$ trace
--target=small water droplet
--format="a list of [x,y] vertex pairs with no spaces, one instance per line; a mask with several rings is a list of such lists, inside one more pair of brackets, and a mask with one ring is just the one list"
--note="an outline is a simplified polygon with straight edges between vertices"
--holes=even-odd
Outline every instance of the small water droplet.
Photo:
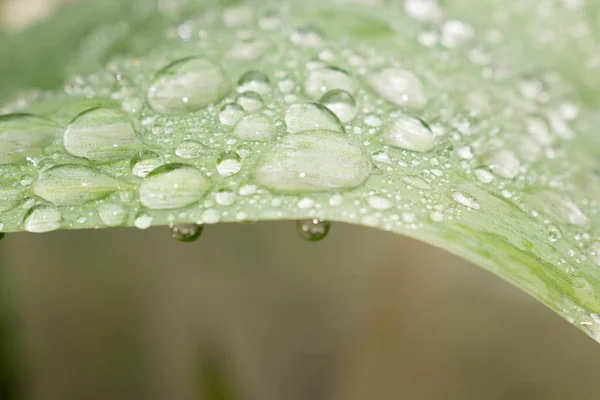
[[242,75],[238,81],[237,86],[237,90],[241,93],[249,91],[258,93],[259,94],[264,94],[269,92],[271,88],[270,85],[270,80],[268,76],[262,72],[254,70],[251,70],[246,72]]
[[208,154],[212,151],[206,146],[198,141],[192,140],[187,140],[180,143],[176,149],[175,152],[176,155],[184,159],[196,159]]
[[441,38],[441,42],[444,47],[451,48],[455,48],[465,43],[471,39],[474,35],[474,29],[469,25],[461,21],[455,20],[450,20],[445,22],[442,26]]
[[403,182],[415,188],[423,190],[431,190],[431,187],[429,183],[424,179],[418,176],[407,176],[403,178]]
[[236,195],[234,192],[227,190],[221,190],[215,194],[215,199],[216,203],[220,205],[225,207],[230,206],[234,204],[236,200]]
[[135,227],[142,230],[147,229],[151,226],[153,221],[153,217],[145,213],[139,213],[136,217],[134,223]]
[[219,115],[219,121],[224,125],[229,126],[233,126],[241,119],[244,114],[244,110],[239,104],[233,103],[226,103],[221,109]]
[[307,96],[316,99],[320,98],[322,96],[328,91],[336,89],[342,90],[353,95],[357,89],[355,80],[348,72],[336,67],[326,67],[312,70],[309,71],[304,82],[304,91]]
[[117,204],[103,204],[99,207],[98,211],[101,221],[106,225],[110,227],[115,227],[123,225],[126,222],[128,214],[126,210],[121,205]]
[[374,72],[368,76],[367,81],[374,91],[386,100],[396,105],[414,109],[423,109],[427,103],[427,98],[421,80],[414,74],[407,70],[389,67]]
[[24,114],[0,115],[0,165],[14,163],[22,160],[28,157],[32,157],[42,153],[45,146],[58,138],[62,135],[62,130],[59,126],[52,122],[32,115]]
[[315,203],[316,202],[312,199],[307,197],[300,199],[297,204],[298,208],[303,209],[308,209],[314,207]]
[[233,132],[235,135],[243,140],[258,141],[268,141],[274,139],[277,133],[276,127],[275,126],[270,118],[263,114],[257,113],[250,114],[242,118],[234,127]]
[[264,101],[261,95],[255,92],[251,91],[247,91],[242,93],[237,97],[236,101],[245,111],[250,112],[256,111],[261,109],[265,107]]
[[485,168],[481,167],[483,168],[477,168],[474,172],[477,179],[481,182],[487,184],[491,183],[493,181],[494,177],[492,173],[489,169]]
[[434,222],[442,222],[445,218],[444,214],[438,211],[432,211],[429,215],[430,220]]
[[470,146],[463,146],[457,149],[457,153],[458,157],[462,159],[469,160],[473,158],[473,155],[472,150]]
[[163,165],[165,161],[156,156],[148,156],[147,158],[143,158],[139,160],[134,159],[132,170],[133,175],[140,177],[145,177],[153,170]]
[[377,196],[370,196],[367,200],[368,203],[371,208],[381,211],[390,210],[393,206],[393,202],[388,199],[383,197]]
[[302,220],[297,221],[297,228],[301,238],[307,241],[311,242],[315,242],[323,240],[327,235],[330,229],[330,223],[317,218],[312,219]]
[[314,103],[307,103],[303,104],[295,104],[291,106],[286,110],[285,119],[286,126],[289,133],[294,133],[319,129],[340,132],[344,132],[344,129],[339,119],[332,112],[322,105]]
[[241,158],[238,153],[234,152],[223,152],[219,157],[217,161],[217,170],[222,177],[228,177],[237,174],[241,170],[242,166]]
[[419,119],[407,116],[402,116],[391,121],[382,131],[381,138],[384,143],[395,147],[418,152],[429,152],[435,147],[435,140],[432,132],[428,125]]
[[0,182],[0,212],[3,212],[11,210],[17,207],[21,203],[22,199],[22,188],[16,187],[11,187],[9,182]]
[[203,231],[203,225],[197,224],[170,224],[169,228],[173,238],[181,242],[187,242],[185,243],[193,242],[199,239]]
[[238,27],[247,26],[252,24],[254,20],[254,10],[250,6],[244,5],[237,5],[233,6],[230,6],[225,9],[223,13],[223,20],[225,24],[229,27]]
[[468,194],[467,194],[460,192],[456,192],[452,195],[452,199],[459,204],[471,209],[478,210],[480,210],[480,205],[475,198]]
[[291,42],[297,45],[309,47],[319,47],[323,45],[324,41],[323,34],[319,28],[313,25],[304,25],[295,29],[290,36]]
[[595,242],[590,245],[590,247],[591,257],[593,262],[598,266],[600,266],[600,242]]
[[35,206],[26,213],[24,220],[24,229],[29,232],[36,233],[41,233],[53,231],[59,229],[61,225],[62,216],[59,210],[55,208],[47,206]]
[[560,222],[582,227],[588,225],[590,220],[572,200],[565,196],[550,190],[544,189],[535,189],[529,191],[526,197],[529,202],[533,205],[540,205],[540,200],[543,207],[543,211],[549,216],[559,222]]
[[443,17],[443,13],[438,4],[436,0],[405,0],[405,9],[408,15],[416,20],[423,22],[436,22],[440,21]]
[[341,122],[346,123],[350,122],[355,119],[358,111],[358,107],[354,98],[351,94],[342,90],[336,90],[327,91],[321,98],[320,103],[322,104],[335,114]]
[[514,179],[519,174],[521,165],[518,159],[512,151],[504,150],[500,150],[487,155],[484,159],[494,174],[500,177],[508,179]]
[[252,184],[247,184],[239,188],[239,194],[243,196],[249,196],[255,194],[257,191],[257,186]]
[[280,15],[277,11],[273,10],[268,10],[262,14],[259,19],[259,27],[264,30],[277,30],[281,27],[282,19]]
[[548,236],[548,240],[553,243],[561,239],[562,235],[561,231],[556,225],[550,224],[547,228]]

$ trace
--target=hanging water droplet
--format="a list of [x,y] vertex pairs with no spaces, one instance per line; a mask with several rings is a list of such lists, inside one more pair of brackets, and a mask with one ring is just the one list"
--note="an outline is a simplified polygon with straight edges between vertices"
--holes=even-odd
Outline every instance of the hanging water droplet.
[[432,132],[428,125],[419,119],[407,116],[402,116],[390,121],[382,131],[381,138],[384,143],[395,147],[418,152],[429,152],[435,147],[435,140]]
[[228,177],[237,174],[241,169],[242,165],[241,158],[238,153],[234,152],[223,152],[219,157],[217,161],[217,170],[222,177]]
[[357,89],[356,83],[353,77],[347,72],[336,67],[327,67],[311,70],[309,71],[304,82],[304,91],[307,96],[312,98],[317,99],[324,95],[327,91],[337,89],[342,90],[351,94],[355,93]]
[[494,174],[500,177],[508,179],[514,179],[519,174],[521,165],[513,152],[506,150],[500,150],[487,155],[485,158],[485,162],[487,163]]
[[244,114],[244,110],[239,104],[233,103],[226,103],[221,109],[219,115],[219,121],[224,125],[229,126],[233,126],[241,119]]
[[102,204],[98,210],[99,216],[101,220],[106,226],[113,227],[121,226],[126,222],[128,214],[124,207],[118,204]]
[[372,169],[370,158],[362,151],[361,147],[339,133],[325,130],[314,130],[286,136],[274,145],[260,160],[255,171],[256,182],[275,191],[289,192],[346,190],[359,186],[367,179]]
[[58,138],[62,135],[62,130],[59,126],[52,122],[32,115],[23,114],[0,115],[0,165],[14,163],[30,157],[36,156],[42,153],[45,146]]
[[157,73],[148,91],[148,103],[158,113],[182,114],[197,111],[211,104],[215,104],[224,98],[231,91],[231,84],[223,69],[218,65],[203,57],[191,57],[174,62]]
[[130,186],[130,185],[104,173],[100,170],[93,168],[80,165],[71,165],[70,164],[53,167],[43,172],[33,185],[33,192],[38,196],[58,206],[78,205],[103,198],[118,190],[121,190]]
[[197,141],[193,140],[186,140],[179,144],[175,151],[176,155],[184,159],[196,159],[211,153],[211,151],[208,147],[201,143]]
[[355,119],[358,109],[355,99],[351,94],[342,90],[336,90],[327,91],[321,98],[320,103],[322,104],[335,114],[341,122],[346,123],[350,122]]
[[487,169],[488,168],[477,168],[474,172],[476,177],[479,181],[483,183],[488,184],[492,182],[494,178],[492,172]]
[[245,111],[250,112],[256,111],[261,109],[265,107],[264,101],[261,95],[255,92],[251,91],[245,91],[237,97],[236,101]]
[[480,205],[476,199],[472,196],[471,195],[460,192],[456,192],[452,195],[452,199],[459,204],[471,209],[478,210],[480,210]]
[[339,119],[332,112],[322,105],[314,103],[307,103],[303,104],[294,104],[287,109],[285,115],[285,122],[289,133],[294,133],[312,130],[326,130],[340,132],[344,132],[344,129]]
[[255,92],[259,94],[264,94],[269,92],[271,88],[270,85],[270,80],[267,75],[262,72],[254,70],[251,70],[246,72],[242,75],[238,81],[237,85],[237,89],[239,93],[250,91]]
[[319,28],[313,25],[304,25],[297,28],[291,33],[290,38],[291,42],[297,45],[309,47],[319,47],[323,45],[324,41],[323,34]]
[[376,71],[368,76],[367,82],[376,93],[391,103],[413,109],[423,109],[427,103],[427,98],[421,80],[414,74],[407,70],[389,67]]
[[86,158],[93,161],[106,162],[129,158],[145,147],[138,138],[135,124],[129,115],[121,110],[106,108],[96,108],[85,112],[79,115],[70,123],[65,132],[63,138],[65,149],[72,155]]
[[212,185],[209,179],[203,175],[201,171],[192,166],[183,164],[169,164],[160,167],[152,171],[145,179],[139,187],[139,195],[141,203],[145,206],[151,209],[172,209],[181,208],[192,204],[200,200],[210,189]]
[[55,208],[47,206],[35,206],[26,213],[23,227],[26,231],[34,233],[41,233],[53,231],[59,229],[61,225],[62,216],[59,210]]
[[234,135],[235,135],[243,140],[258,141],[268,141],[274,139],[277,133],[277,129],[270,118],[263,114],[257,113],[245,115],[236,125],[233,130]]
[[323,240],[327,235],[330,229],[330,223],[317,218],[312,219],[302,220],[297,221],[297,228],[301,238],[307,241],[311,242],[315,242]]
[[170,224],[169,228],[173,238],[181,242],[187,242],[185,243],[193,242],[199,239],[203,231],[204,226],[200,224]]
[[134,221],[134,223],[135,227],[142,230],[147,229],[151,226],[153,221],[153,217],[145,213],[139,213],[136,217]]

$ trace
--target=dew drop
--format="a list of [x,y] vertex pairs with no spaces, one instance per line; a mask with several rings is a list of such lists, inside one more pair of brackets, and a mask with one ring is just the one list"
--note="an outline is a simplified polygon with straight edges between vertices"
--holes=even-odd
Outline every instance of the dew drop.
[[113,177],[108,175],[97,169],[80,165],[70,164],[53,167],[43,172],[33,185],[33,192],[38,196],[58,206],[78,205],[103,198],[118,190],[131,186]]
[[474,32],[473,28],[469,25],[457,20],[450,20],[445,22],[442,26],[441,42],[444,47],[451,48],[455,48],[467,42],[474,36]]
[[445,218],[444,214],[438,211],[432,211],[429,215],[430,220],[434,222],[442,222]]
[[547,228],[548,236],[548,240],[553,243],[561,239],[562,235],[561,231],[556,225],[550,224]]
[[533,205],[540,205],[540,200],[543,207],[543,212],[556,221],[563,223],[584,227],[588,225],[590,220],[572,200],[563,195],[547,189],[535,189],[528,192],[527,200]]
[[418,176],[407,176],[403,178],[403,182],[412,187],[423,190],[431,190],[431,187],[429,183],[424,179]]
[[393,207],[393,203],[388,199],[378,196],[370,196],[367,200],[368,203],[370,207],[376,210],[383,211],[391,209]]
[[456,192],[452,194],[452,199],[457,203],[468,208],[476,210],[480,210],[480,205],[475,198],[470,195],[460,192]]
[[261,59],[272,48],[273,44],[265,40],[258,39],[254,37],[242,39],[236,42],[226,56],[229,59],[236,61],[256,61]]
[[53,207],[45,206],[35,206],[26,213],[24,221],[24,229],[29,232],[36,233],[41,233],[53,231],[59,229],[61,225],[62,216],[59,210]]
[[0,182],[0,212],[3,212],[11,210],[17,207],[21,203],[22,199],[22,189],[18,187],[11,187],[8,182]]
[[152,171],[145,179],[140,186],[139,191],[140,200],[143,205],[151,209],[173,209],[185,207],[198,201],[208,192],[212,185],[210,181],[197,168],[184,164],[169,164],[160,167]]
[[198,141],[192,140],[187,140],[180,143],[176,149],[175,152],[178,157],[185,159],[196,159],[201,157],[210,153],[210,149],[206,146]]
[[225,9],[223,13],[223,19],[225,24],[229,27],[239,27],[246,26],[252,24],[254,17],[254,11],[251,7],[243,5],[238,5],[234,6],[231,6]]
[[187,242],[185,243],[193,242],[199,239],[203,231],[203,225],[199,224],[170,224],[169,228],[173,238],[181,242]]
[[249,91],[258,93],[259,94],[264,94],[269,92],[271,88],[270,85],[270,80],[267,75],[262,72],[254,70],[251,70],[246,72],[242,75],[238,81],[237,86],[237,91],[241,93]]
[[518,159],[512,151],[505,150],[501,150],[487,155],[485,158],[486,162],[494,174],[500,177],[508,179],[514,179],[519,174],[521,165]]
[[414,74],[407,70],[389,67],[374,72],[368,76],[367,81],[373,90],[382,97],[391,103],[413,109],[423,109],[427,103],[427,100],[421,80]]
[[322,96],[328,91],[336,89],[342,90],[351,94],[355,93],[357,89],[356,83],[353,77],[347,72],[336,67],[327,67],[311,70],[309,71],[304,82],[304,91],[307,96],[316,99],[320,98]]
[[211,104],[215,104],[224,98],[231,91],[231,84],[223,69],[218,65],[202,57],[193,57],[176,61],[163,69],[156,74],[148,91],[148,103],[156,112],[166,114],[183,114],[197,111]]
[[438,4],[437,5],[437,0],[405,0],[405,9],[408,15],[416,20],[423,22],[436,22],[440,21],[443,17],[443,13]]
[[98,210],[99,216],[101,220],[106,226],[113,227],[121,226],[126,222],[128,214],[124,207],[118,204],[102,204]]
[[233,130],[234,135],[235,135],[243,140],[258,141],[268,141],[274,139],[277,134],[277,130],[271,119],[266,115],[258,113],[250,114],[242,118],[235,126]]
[[435,140],[431,129],[422,120],[415,118],[406,116],[402,116],[391,121],[383,128],[381,136],[382,141],[391,146],[417,152],[429,152],[435,147]]
[[219,121],[224,125],[229,126],[233,126],[241,119],[244,114],[244,110],[239,104],[233,103],[226,103],[221,109],[219,115]]
[[0,164],[9,164],[18,162],[28,157],[36,156],[42,153],[45,146],[58,138],[63,134],[61,127],[52,122],[32,115],[24,114],[11,114],[0,116]]
[[242,165],[241,158],[238,153],[234,152],[223,152],[219,157],[217,161],[217,170],[222,177],[228,177],[237,174],[241,169]]
[[261,109],[265,107],[264,101],[261,95],[255,92],[251,91],[247,91],[242,93],[237,97],[236,101],[245,111],[250,112],[256,111]]
[[590,245],[590,247],[591,257],[593,262],[598,266],[600,266],[600,242],[595,242]]
[[225,207],[230,206],[234,204],[236,200],[236,195],[234,192],[227,190],[222,190],[215,194],[215,200],[218,205],[225,206]]
[[130,158],[144,148],[137,135],[137,129],[131,117],[122,110],[106,108],[96,108],[85,112],[74,118],[65,131],[63,138],[65,149],[72,155],[86,158],[93,161],[107,162]]
[[153,221],[153,217],[145,213],[139,213],[136,217],[134,223],[135,227],[142,230],[147,229],[151,226]]
[[153,170],[163,165],[164,161],[158,157],[147,157],[135,162],[132,168],[133,175],[140,177],[145,177]]
[[340,132],[344,132],[344,129],[339,119],[332,112],[322,105],[315,103],[306,103],[302,104],[294,104],[287,109],[285,115],[285,122],[289,133],[294,133],[312,130],[326,130]]
[[295,44],[300,46],[313,47],[319,47],[323,45],[324,41],[323,34],[319,28],[313,25],[304,25],[297,28],[291,33],[290,38],[291,42]]
[[327,235],[330,229],[331,224],[327,221],[316,218],[312,219],[302,220],[297,221],[297,229],[302,239],[311,242],[315,242],[323,240]]
[[353,96],[346,91],[335,89],[326,93],[321,97],[320,102],[322,104],[335,114],[341,122],[346,123],[350,122],[356,118],[358,110],[356,102]]
[[336,132],[321,130],[316,130],[286,136],[272,147],[260,160],[255,171],[256,182],[273,190],[282,192],[321,191],[347,190],[361,185],[367,178],[371,172],[372,166],[370,159],[358,145]]

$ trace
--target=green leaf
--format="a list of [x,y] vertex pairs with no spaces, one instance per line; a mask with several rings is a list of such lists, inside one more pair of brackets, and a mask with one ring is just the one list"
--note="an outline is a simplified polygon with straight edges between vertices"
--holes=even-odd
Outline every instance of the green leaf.
[[[329,228],[319,220],[362,224],[414,237],[467,258],[529,293],[600,342],[600,163],[600,140],[595,130],[600,121],[598,5],[574,1],[505,0],[307,1],[284,3],[273,1],[211,2],[91,0],[66,7],[49,20],[21,34],[3,34],[1,45],[0,134],[0,230],[8,232],[176,224],[202,224],[283,219],[311,220],[300,225],[302,238],[321,239]],[[176,226],[175,231],[196,233],[200,230]]]

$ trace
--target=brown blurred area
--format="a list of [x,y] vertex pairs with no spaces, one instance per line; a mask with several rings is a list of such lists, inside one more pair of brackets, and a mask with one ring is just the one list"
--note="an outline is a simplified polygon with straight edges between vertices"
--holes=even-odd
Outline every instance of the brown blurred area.
[[[293,222],[252,224],[208,226],[198,243],[184,244],[172,240],[167,228],[59,232],[41,235],[13,234],[0,243],[0,376],[0,398],[31,400],[133,399],[280,400],[522,400],[597,400],[600,369],[600,346],[527,295],[481,269],[431,246],[389,233],[336,223],[323,243],[305,243],[297,236]],[[0,0],[0,13],[3,25],[18,28],[46,14],[58,0]]]

